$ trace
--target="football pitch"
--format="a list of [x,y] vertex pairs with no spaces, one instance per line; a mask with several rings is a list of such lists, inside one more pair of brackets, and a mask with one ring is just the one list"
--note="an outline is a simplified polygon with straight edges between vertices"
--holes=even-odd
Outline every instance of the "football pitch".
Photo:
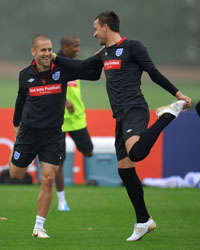
[[[84,102],[87,109],[109,109],[110,107],[106,91],[105,81],[101,79],[100,81],[95,82],[81,81],[81,85],[82,97]],[[174,101],[175,99],[173,96],[156,84],[150,81],[144,81],[142,84],[142,91],[149,105],[150,109],[155,109],[160,106],[169,104],[169,103]],[[0,79],[0,107],[5,107],[7,108],[14,107],[18,89],[18,84],[17,79]],[[178,89],[180,89],[184,94],[190,96],[193,100],[195,104],[200,98],[200,86],[199,82],[195,81],[185,82],[187,81],[178,81],[174,83]]]
[[200,249],[199,241],[200,229],[199,210],[200,212],[199,189],[165,189],[144,187],[146,202],[150,212],[154,219],[157,223],[157,227],[155,231],[145,236],[142,240],[135,242],[126,242],[126,238],[132,233],[133,226],[135,222],[135,215],[134,215],[124,187],[101,187],[81,186],[65,187],[67,198],[71,211],[69,212],[61,212],[57,211],[57,202],[55,192],[51,207],[45,224],[48,234],[52,237],[49,239],[38,239],[31,236],[36,214],[36,202],[39,189],[39,185],[32,185],[28,186],[0,185],[1,194],[0,217],[5,217],[9,220],[0,221],[0,250],[38,250],[42,249],[55,250],[126,250],[130,249],[139,250],[145,249],[152,250],[189,250]]
[[[66,195],[71,211],[69,212],[58,212],[56,194],[54,193],[53,201],[45,225],[47,232],[51,237],[50,239],[36,239],[31,236],[36,214],[36,205],[39,189],[38,185],[23,186],[5,185],[0,185],[0,217],[5,217],[8,219],[0,221],[0,250],[38,250],[42,249],[55,250],[126,250],[130,249],[139,250],[187,250],[200,249],[199,239],[200,231],[200,221],[199,216],[200,208],[199,189],[176,189],[144,188],[146,203],[151,215],[158,225],[155,231],[145,236],[141,241],[135,242],[126,242],[126,238],[131,235],[135,221],[135,216],[129,200],[123,187],[97,187],[81,186],[65,187]],[[83,82],[81,87],[84,102],[87,109],[109,109],[110,107],[105,88],[105,81],[94,82],[96,83]],[[143,92],[148,102],[151,109],[172,102],[175,98],[155,84],[146,80],[142,86]],[[16,98],[18,86],[17,80],[13,79],[0,79],[0,107],[10,108],[14,106]],[[191,96],[194,102],[200,99],[200,83],[193,81],[189,82],[178,82],[174,84],[186,95]]]

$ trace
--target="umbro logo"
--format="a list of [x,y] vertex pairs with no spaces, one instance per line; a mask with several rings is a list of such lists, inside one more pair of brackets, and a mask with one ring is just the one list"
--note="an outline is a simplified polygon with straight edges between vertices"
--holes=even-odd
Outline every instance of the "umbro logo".
[[32,82],[36,79],[33,78],[31,78],[27,81],[31,83]]

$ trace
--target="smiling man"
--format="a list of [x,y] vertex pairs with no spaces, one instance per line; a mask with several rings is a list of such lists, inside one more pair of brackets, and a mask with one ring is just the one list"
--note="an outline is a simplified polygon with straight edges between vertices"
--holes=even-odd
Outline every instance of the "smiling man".
[[19,88],[15,108],[13,122],[14,128],[16,135],[16,139],[12,156],[10,163],[10,177],[13,179],[22,179],[28,167],[37,154],[39,159],[41,168],[41,187],[38,199],[38,204],[36,220],[33,232],[33,236],[40,238],[49,238],[44,228],[44,224],[52,199],[53,185],[56,173],[63,158],[63,139],[61,128],[63,122],[66,98],[67,82],[75,79],[96,80],[100,77],[101,71],[97,77],[92,75],[93,68],[86,71],[83,61],[75,60],[68,60],[67,69],[63,70],[52,62],[52,44],[50,38],[44,35],[36,35],[32,40],[32,45],[31,52],[34,58],[31,64],[20,72],[19,77]]
[[31,50],[33,57],[35,57],[37,64],[38,71],[42,72],[50,69],[51,58],[52,52],[52,44],[50,40],[45,36],[39,35],[32,39],[32,46]]
[[[98,40],[99,44],[105,46],[93,57],[87,61],[93,65],[97,65],[104,68],[106,80],[106,86],[109,99],[113,113],[113,117],[116,119],[115,138],[115,146],[118,162],[118,172],[126,188],[128,195],[136,214],[137,223],[136,223],[131,236],[127,238],[127,241],[135,241],[140,239],[146,234],[156,228],[156,224],[150,215],[145,205],[143,188],[139,178],[134,167],[134,162],[141,161],[147,157],[160,134],[166,126],[176,118],[183,109],[191,106],[191,98],[184,95],[165,77],[158,71],[149,55],[147,50],[141,42],[136,40],[130,40],[125,37],[121,37],[120,32],[120,20],[117,14],[113,11],[106,11],[99,14],[95,19],[93,24],[94,28],[94,32],[93,36]],[[159,85],[166,90],[172,95],[177,98],[177,101],[168,106],[159,108],[157,111],[158,118],[156,122],[148,128],[149,116],[149,110],[148,105],[141,91],[141,78],[144,70],[148,73],[152,81]],[[64,67],[64,59],[59,58],[54,58],[56,64]]]
[[[99,14],[94,21],[94,37],[98,39],[99,44],[105,46],[103,50],[97,55],[96,61],[99,60],[99,64],[103,62],[106,79],[107,90],[113,113],[113,115],[116,119],[116,129],[115,133],[116,137],[115,144],[116,152],[118,160],[118,172],[125,186],[131,202],[135,210],[137,220],[131,236],[127,238],[127,241],[135,241],[141,239],[147,233],[155,229],[156,225],[154,221],[150,216],[145,204],[143,189],[134,167],[133,162],[141,161],[147,157],[162,130],[172,121],[177,117],[184,107],[189,107],[191,103],[191,99],[183,94],[166,78],[157,70],[148,53],[147,50],[141,42],[136,40],[129,40],[125,37],[121,37],[120,32],[120,20],[116,13],[112,11],[106,11]],[[143,71],[147,72],[152,80],[178,99],[176,102],[166,107],[162,107],[157,110],[158,119],[151,127],[147,128],[149,120],[149,110],[148,105],[141,91],[141,79]]]

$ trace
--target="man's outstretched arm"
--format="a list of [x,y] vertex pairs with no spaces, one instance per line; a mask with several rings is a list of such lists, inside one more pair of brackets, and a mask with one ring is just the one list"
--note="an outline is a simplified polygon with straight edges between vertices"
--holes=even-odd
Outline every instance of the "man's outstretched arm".
[[76,79],[93,80],[97,80],[100,78],[103,66],[97,55],[94,56],[84,60],[75,60],[69,59],[61,56],[57,56],[54,52],[52,57],[56,65],[62,68],[66,73],[67,74],[71,76],[70,78]]
[[190,107],[191,103],[191,98],[186,96],[173,85],[165,76],[161,74],[152,61],[145,47],[139,42],[138,42],[134,44],[135,51],[134,49],[133,55],[139,66],[148,73],[152,81],[159,85],[173,95],[179,100],[185,100],[186,102],[186,107]]

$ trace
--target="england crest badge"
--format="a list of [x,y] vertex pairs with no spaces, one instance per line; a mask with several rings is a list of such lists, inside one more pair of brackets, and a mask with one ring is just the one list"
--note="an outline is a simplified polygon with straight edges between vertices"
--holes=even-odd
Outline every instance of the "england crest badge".
[[17,160],[18,160],[20,156],[20,152],[16,151],[14,153],[14,159]]
[[121,56],[123,52],[123,48],[118,48],[116,51],[116,55],[117,57]]
[[56,71],[52,76],[52,79],[56,81],[59,80],[60,76],[60,71]]

